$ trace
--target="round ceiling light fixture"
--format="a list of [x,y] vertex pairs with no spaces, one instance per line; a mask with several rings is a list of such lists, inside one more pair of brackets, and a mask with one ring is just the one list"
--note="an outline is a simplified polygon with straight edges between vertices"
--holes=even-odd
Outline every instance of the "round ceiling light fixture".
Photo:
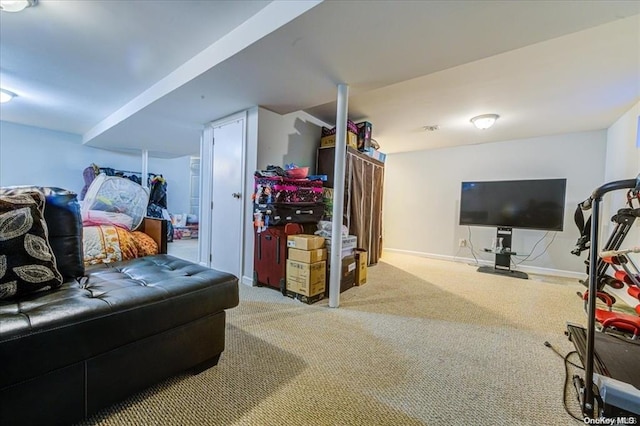
[[8,102],[16,96],[16,94],[11,92],[4,89],[0,89],[0,103],[4,103]]
[[474,124],[475,127],[481,130],[487,129],[493,126],[498,118],[499,118],[499,114],[483,114],[470,119],[470,122]]
[[37,0],[0,0],[0,10],[6,12],[20,12],[26,8],[35,6],[37,4]]

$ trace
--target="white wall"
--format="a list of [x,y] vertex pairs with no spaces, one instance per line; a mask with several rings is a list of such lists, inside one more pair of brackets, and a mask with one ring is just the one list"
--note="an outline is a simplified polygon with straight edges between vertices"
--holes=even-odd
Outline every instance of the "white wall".
[[640,102],[638,102],[612,125],[607,131],[607,145],[605,171],[605,182],[616,180],[635,178],[640,171],[640,150],[637,145],[638,141],[638,130],[640,118]]
[[304,112],[300,111],[285,115],[281,115],[259,107],[258,112],[258,168],[265,168],[269,164],[284,167],[285,164],[294,163],[300,166],[308,166],[311,175],[315,173],[317,152],[321,134],[321,127],[327,124]]
[[[461,181],[545,178],[567,178],[567,194],[565,210],[564,232],[558,232],[553,243],[544,255],[532,262],[525,262],[518,269],[533,272],[569,271],[584,274],[583,259],[570,254],[579,235],[573,220],[576,205],[585,199],[603,181],[606,149],[606,131],[597,131],[466,146],[444,149],[388,155],[385,171],[384,206],[384,248],[446,259],[473,260],[470,249],[458,247],[459,238],[469,239],[469,232],[478,257],[493,265],[493,255],[481,252],[483,247],[490,247],[496,228],[458,226],[459,215],[460,187]],[[529,254],[534,245],[545,233],[540,231],[515,229],[511,249],[519,253]],[[539,244],[533,257],[550,241],[553,233]]]
[[[607,145],[605,171],[605,176],[602,183],[636,178],[640,172],[640,149],[637,145],[639,140],[638,129],[640,125],[640,102],[639,102],[615,122],[607,131]],[[603,197],[603,236],[599,241],[605,242],[612,229],[612,223],[607,219],[619,209],[623,207],[626,201],[625,196],[625,191],[615,191]],[[625,244],[632,246],[638,245],[640,241],[640,220],[636,220],[636,224],[625,239]],[[638,207],[637,202],[633,207]]]
[[[55,186],[71,190],[79,194],[84,186],[82,171],[93,162],[101,167],[109,167],[123,170],[140,171],[142,167],[141,155],[125,154],[82,145],[80,135],[54,131],[2,121],[0,121],[0,186],[25,185]],[[182,213],[189,210],[189,161],[188,156],[176,159],[149,159],[149,171],[162,174],[167,178],[169,186],[168,201],[170,212],[174,208]]]
[[116,168],[127,170],[141,170],[141,156],[120,154],[82,145],[80,135],[47,130],[40,128],[11,123],[2,121],[0,125],[0,186],[25,185],[55,186],[75,191],[79,194],[84,184],[82,171],[93,162],[100,166]]
[[149,158],[148,165],[148,172],[153,173],[162,174],[167,181],[167,208],[170,213],[175,214],[182,214],[190,212],[190,195],[191,187],[190,170],[190,155],[171,159],[157,158]]

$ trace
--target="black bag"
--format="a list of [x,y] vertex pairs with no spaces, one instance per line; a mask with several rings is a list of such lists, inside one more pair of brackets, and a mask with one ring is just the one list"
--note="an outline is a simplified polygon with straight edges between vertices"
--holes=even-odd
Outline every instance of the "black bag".
[[260,218],[256,217],[256,220],[261,221],[265,227],[290,223],[316,223],[320,221],[323,216],[324,210],[324,203],[321,202],[317,203],[284,203],[262,204],[256,204],[255,209],[254,216],[261,216]]

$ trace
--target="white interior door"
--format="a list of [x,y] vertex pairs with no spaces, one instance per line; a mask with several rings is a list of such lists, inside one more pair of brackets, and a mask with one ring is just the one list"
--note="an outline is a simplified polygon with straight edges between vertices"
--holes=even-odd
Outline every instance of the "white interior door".
[[212,190],[211,195],[212,205],[210,230],[211,234],[210,252],[211,256],[211,268],[231,273],[241,278],[243,227],[244,220],[243,209],[243,163],[245,132],[245,118],[230,121],[213,127]]

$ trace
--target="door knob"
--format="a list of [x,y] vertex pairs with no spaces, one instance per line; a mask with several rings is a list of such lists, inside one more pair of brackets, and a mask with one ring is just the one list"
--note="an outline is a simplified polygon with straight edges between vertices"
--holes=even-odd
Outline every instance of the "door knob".
[[235,192],[237,193],[232,193],[232,196],[235,198],[240,199],[241,197],[241,193],[239,193]]

